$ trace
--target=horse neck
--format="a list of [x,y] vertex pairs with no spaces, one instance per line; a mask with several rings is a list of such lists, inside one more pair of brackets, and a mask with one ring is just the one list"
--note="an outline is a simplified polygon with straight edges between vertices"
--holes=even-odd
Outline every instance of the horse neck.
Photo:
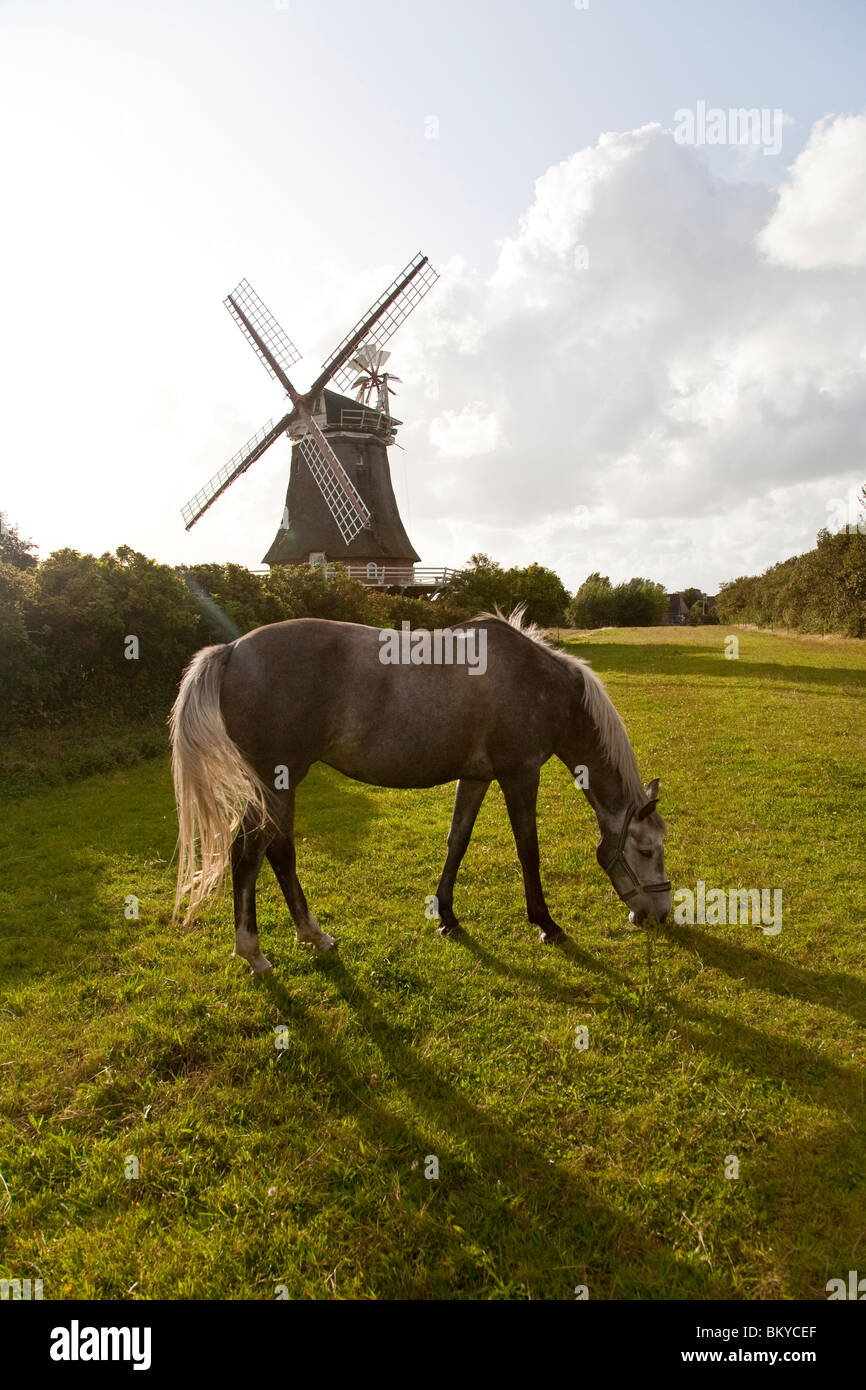
[[621,775],[609,760],[594,723],[583,708],[581,702],[576,716],[572,715],[570,732],[565,741],[567,746],[557,754],[577,779],[576,769],[585,767],[587,785],[581,788],[594,811],[602,833],[611,832],[618,828],[626,811],[632,800],[631,792],[626,788]]

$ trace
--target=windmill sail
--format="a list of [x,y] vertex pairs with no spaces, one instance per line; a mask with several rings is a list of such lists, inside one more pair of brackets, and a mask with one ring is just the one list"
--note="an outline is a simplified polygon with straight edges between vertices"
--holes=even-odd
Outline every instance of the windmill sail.
[[347,545],[372,521],[371,514],[320,429],[311,419],[308,423],[308,433],[299,440],[297,447],[308,467]]
[[224,303],[270,375],[282,383],[279,368],[285,373],[300,360],[301,354],[275,318],[254,292],[248,281],[244,279],[227,297]]
[[387,342],[439,278],[438,274],[425,256],[418,253],[372,306],[368,312],[344,338],[324,365],[316,387],[332,381],[341,391],[350,386],[355,373],[348,361],[375,326],[374,344],[381,348]]
[[287,414],[276,426],[270,420],[206,483],[182,509],[182,515],[187,532],[221,494],[256,461],[285,430],[290,418]]

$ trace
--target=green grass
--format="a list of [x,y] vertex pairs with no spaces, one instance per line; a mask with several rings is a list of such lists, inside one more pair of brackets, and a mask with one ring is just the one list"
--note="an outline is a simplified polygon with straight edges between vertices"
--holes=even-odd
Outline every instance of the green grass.
[[110,723],[96,711],[86,714],[79,711],[67,721],[30,730],[15,730],[3,734],[0,744],[0,796],[16,796],[56,786],[120,767],[130,767],[150,757],[161,755],[166,747],[166,717],[155,716],[137,721],[119,719]]
[[[585,1283],[591,1298],[824,1298],[826,1281],[864,1264],[864,915],[862,907],[866,654],[861,644],[739,632],[740,660],[723,659],[724,628],[607,632],[575,644],[605,679],[631,733],[643,772],[661,776],[670,876],[676,885],[782,887],[785,929],[775,939],[749,926],[634,931],[594,860],[595,820],[561,765],[544,769],[539,820],[544,877],[552,910],[572,938],[563,948],[542,947],[524,917],[520,876],[498,788],[490,789],[458,883],[455,905],[467,933],[444,941],[423,914],[441,868],[453,789],[407,792],[369,789],[317,768],[300,791],[300,877],[323,927],[339,937],[339,952],[319,960],[297,945],[269,867],[258,893],[262,944],[278,971],[259,980],[233,959],[230,900],[213,901],[191,931],[170,927],[175,826],[166,757],[10,802],[2,818],[0,1105],[0,1273],[44,1280],[45,1298],[268,1298],[281,1283],[292,1297],[568,1299]],[[123,918],[127,894],[140,897],[140,920]],[[724,1179],[726,1155],[739,1157],[740,1179]],[[589,1049],[574,1048],[576,1025],[589,1027]],[[139,1180],[124,1178],[127,1155],[140,1160]],[[425,1178],[426,1156],[439,1158],[439,1180]],[[278,1024],[288,1027],[288,1049],[274,1047]]]

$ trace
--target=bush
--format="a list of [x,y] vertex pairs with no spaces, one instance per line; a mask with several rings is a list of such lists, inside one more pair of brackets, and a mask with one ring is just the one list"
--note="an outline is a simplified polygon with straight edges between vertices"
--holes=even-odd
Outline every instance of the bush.
[[40,713],[47,681],[44,651],[31,640],[27,624],[27,613],[31,606],[34,587],[34,572],[7,561],[0,561],[0,697],[3,726],[8,727]]
[[741,577],[723,585],[717,599],[717,609],[720,620],[729,623],[750,623],[763,627],[784,627],[808,633],[835,632],[854,637],[866,637],[866,535],[855,529],[832,534],[821,530],[814,550],[775,565],[760,576]]
[[705,613],[703,598],[701,597],[690,606],[689,625],[711,625],[719,623],[719,617],[715,607],[708,607]]
[[608,578],[596,572],[588,576],[567,608],[567,620],[570,626],[594,629],[607,626],[648,626],[661,624],[667,605],[667,597],[664,586],[645,579],[635,578],[614,587]]
[[[186,569],[164,566],[122,545],[113,555],[82,555],[71,549],[57,551],[35,569],[0,559],[0,724],[4,728],[61,724],[82,713],[100,730],[125,719],[151,717],[161,726],[175,696],[181,673],[193,653],[204,645],[228,641],[261,625],[290,618],[318,617],[385,627],[408,621],[415,627],[446,627],[468,616],[465,605],[444,595],[434,600],[393,596],[350,579],[339,565],[327,577],[323,568],[279,567],[264,577],[235,564],[196,565]],[[126,658],[130,635],[138,639],[138,659]]]
[[[529,620],[548,627],[569,620],[580,626],[600,626],[612,622],[640,625],[657,621],[665,598],[661,587],[639,578],[612,589],[609,580],[593,574],[572,602],[556,573],[538,564],[506,570],[483,554],[474,555],[449,591],[433,598],[390,595],[350,579],[343,567],[279,567],[259,576],[236,564],[202,564],[185,568],[165,566],[125,546],[97,558],[68,548],[55,552],[35,568],[27,565],[27,552],[9,542],[14,560],[0,561],[0,719],[5,728],[61,724],[80,714],[97,730],[133,719],[152,719],[161,729],[186,662],[201,646],[230,640],[261,625],[292,618],[317,617],[391,628],[407,621],[414,627],[445,628],[498,605],[505,614],[523,602]],[[129,637],[137,638],[138,659],[128,659]]]
[[323,567],[281,566],[271,570],[264,581],[266,593],[274,601],[274,615],[269,621],[306,617],[314,617],[379,626],[388,625],[388,595],[375,591],[350,578],[343,566],[329,567],[330,577]]
[[467,565],[459,574],[448,592],[448,602],[461,610],[464,617],[498,608],[506,615],[519,605],[524,604],[527,618],[543,627],[562,625],[570,599],[568,593],[555,571],[534,563],[524,568],[513,567],[505,571],[498,563],[482,553],[472,555]]

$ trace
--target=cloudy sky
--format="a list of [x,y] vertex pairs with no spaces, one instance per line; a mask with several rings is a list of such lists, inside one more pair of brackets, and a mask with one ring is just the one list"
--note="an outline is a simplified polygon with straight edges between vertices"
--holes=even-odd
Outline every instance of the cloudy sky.
[[[100,553],[125,543],[167,562],[218,559],[258,566],[282,516],[289,445],[276,445],[187,535],[179,508],[282,404],[282,392],[260,366],[220,302],[246,276],[305,354],[295,384],[304,388],[333,345],[419,248],[442,272],[439,283],[392,344],[403,428],[391,456],[397,502],[424,565],[458,564],[480,549],[507,563],[545,562],[575,588],[591,570],[707,588],[810,547],[821,525],[844,524],[847,499],[866,478],[866,13],[863,1],[698,0],[364,0],[152,0],[134,7],[103,0],[0,0],[0,118],[2,122],[2,508],[45,553],[64,545]],[[743,144],[731,111],[758,110],[757,138]]]

